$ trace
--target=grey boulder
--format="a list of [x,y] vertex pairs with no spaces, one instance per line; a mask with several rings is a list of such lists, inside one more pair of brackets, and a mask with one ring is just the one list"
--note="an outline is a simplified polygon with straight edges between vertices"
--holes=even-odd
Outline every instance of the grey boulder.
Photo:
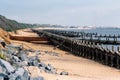
[[0,65],[6,69],[7,73],[10,73],[14,71],[15,70],[11,65],[10,63],[4,60],[0,59]]
[[40,76],[38,77],[32,78],[31,76],[30,80],[44,80],[44,78]]

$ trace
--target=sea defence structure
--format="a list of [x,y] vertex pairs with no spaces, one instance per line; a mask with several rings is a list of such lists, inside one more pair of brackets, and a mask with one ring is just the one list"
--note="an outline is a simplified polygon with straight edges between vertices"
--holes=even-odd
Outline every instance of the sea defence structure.
[[[92,38],[90,37],[89,39],[85,38],[87,36],[82,36],[83,37],[79,39],[74,38],[76,37],[74,33],[73,35],[71,31],[69,34],[66,30],[66,32],[63,32],[59,30],[38,30],[32,29],[32,31],[37,33],[37,34],[41,36],[41,35],[49,39],[52,44],[56,46],[54,47],[58,47],[60,48],[68,51],[72,53],[71,54],[82,57],[90,59],[103,64],[106,65],[120,69],[120,47],[117,48],[117,51],[114,50],[114,46],[113,45],[111,50],[107,48],[104,48],[100,45],[103,44],[119,44],[119,41],[116,39],[120,36],[115,37],[117,36],[107,36],[106,35],[107,39],[105,40],[101,40],[100,38],[105,37],[105,36],[98,36],[94,33],[92,34]],[[94,37],[93,36],[93,35],[97,37],[99,37],[99,40],[98,38],[99,41],[95,41]],[[83,33],[85,34],[84,35],[86,34],[90,35],[91,33],[87,34],[89,33]],[[79,32],[79,34],[83,34],[82,32]],[[113,38],[113,40],[110,40],[110,38]],[[78,35],[77,33],[77,36],[81,36],[82,35]],[[71,32],[71,36],[70,34]]]
[[120,38],[120,35],[115,36],[117,35],[108,35],[104,34],[106,35],[100,35],[102,34],[98,35],[97,33],[92,33],[78,32],[72,31],[58,30],[47,30],[47,32],[49,32],[60,35],[72,38],[75,38],[81,40],[92,42],[103,44],[116,44],[116,45],[120,44],[120,40],[119,42]]

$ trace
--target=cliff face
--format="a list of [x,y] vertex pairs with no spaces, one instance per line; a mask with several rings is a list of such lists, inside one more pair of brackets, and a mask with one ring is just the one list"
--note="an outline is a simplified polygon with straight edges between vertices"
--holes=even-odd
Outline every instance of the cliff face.
[[33,27],[33,25],[31,24],[20,23],[14,20],[7,19],[7,18],[1,15],[0,16],[0,28],[3,28],[5,30],[10,31],[18,29],[26,28],[31,27]]

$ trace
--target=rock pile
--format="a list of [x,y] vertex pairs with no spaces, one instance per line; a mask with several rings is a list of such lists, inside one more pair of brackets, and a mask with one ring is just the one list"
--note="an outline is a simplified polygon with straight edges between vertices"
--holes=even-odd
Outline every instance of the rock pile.
[[25,49],[21,46],[9,45],[8,46],[7,44],[6,49],[1,49],[1,53],[5,55],[7,59],[6,60],[0,59],[0,80],[44,80],[44,78],[40,76],[36,77],[31,77],[29,73],[29,71],[25,70],[24,67],[27,66],[38,66],[39,61],[40,62],[37,56],[33,57],[27,57],[27,53],[30,51]]
[[[47,73],[54,74],[59,74],[57,73],[57,69],[56,69],[50,64],[45,64],[44,62],[40,61],[40,57],[39,59],[38,54],[42,53],[40,51],[32,50],[25,49],[21,46],[16,46],[12,44],[8,45],[6,45],[5,48],[6,49],[2,49],[0,50],[2,54],[3,54],[7,57],[3,60],[4,59],[0,59],[0,80],[44,80],[44,78],[40,76],[36,77],[31,77],[30,72],[23,67],[27,67],[32,66],[38,67],[40,71],[43,71]],[[50,55],[57,56],[58,56],[58,54],[46,51],[45,52],[45,53]],[[68,75],[68,72],[62,72],[58,75]],[[28,56],[29,53],[35,54],[35,56]]]

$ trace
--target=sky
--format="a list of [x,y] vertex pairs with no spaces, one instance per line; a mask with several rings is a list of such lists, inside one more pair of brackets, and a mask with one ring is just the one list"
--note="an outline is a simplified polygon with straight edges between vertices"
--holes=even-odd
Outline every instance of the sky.
[[7,17],[7,18],[15,20],[19,22],[29,23],[48,24],[56,24],[70,26],[70,25],[73,26],[115,26],[120,27],[120,0],[0,0],[0,14]]

